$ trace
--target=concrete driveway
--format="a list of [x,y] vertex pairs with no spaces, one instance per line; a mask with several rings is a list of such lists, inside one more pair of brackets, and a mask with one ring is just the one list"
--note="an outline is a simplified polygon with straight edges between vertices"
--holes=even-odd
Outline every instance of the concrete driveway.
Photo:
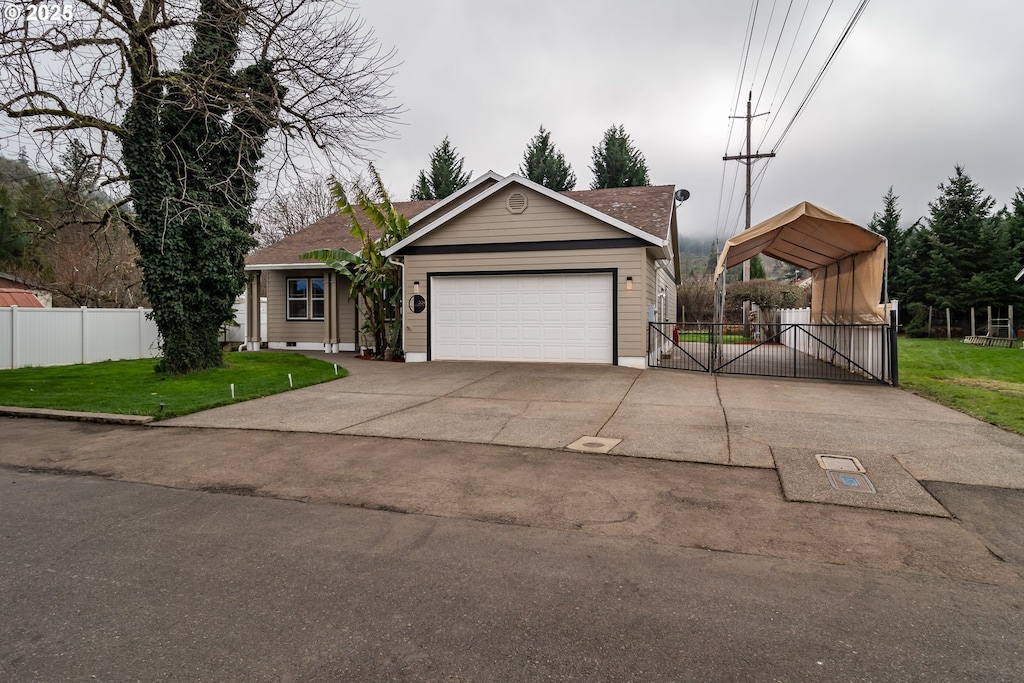
[[[676,371],[587,365],[444,362],[409,364],[364,361],[338,354],[318,356],[348,368],[349,377],[316,386],[156,423],[162,426],[278,430],[579,450],[640,457],[747,467],[777,469],[787,499],[945,516],[949,514],[918,482],[932,481],[1024,489],[1024,438],[900,390],[878,385],[708,375]],[[815,459],[815,453],[858,457],[877,491],[870,493],[834,489]]]

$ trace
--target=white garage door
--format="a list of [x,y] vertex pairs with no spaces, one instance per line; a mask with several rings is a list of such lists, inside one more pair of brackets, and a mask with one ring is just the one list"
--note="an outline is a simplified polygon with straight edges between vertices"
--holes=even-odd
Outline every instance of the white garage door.
[[440,276],[431,279],[431,357],[436,360],[488,360],[541,362],[612,363],[613,350],[613,320],[612,275],[608,273],[594,274],[491,275],[481,276]]

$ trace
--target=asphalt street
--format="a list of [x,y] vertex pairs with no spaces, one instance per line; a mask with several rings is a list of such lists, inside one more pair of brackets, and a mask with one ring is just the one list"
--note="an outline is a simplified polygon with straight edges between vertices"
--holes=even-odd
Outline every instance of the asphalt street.
[[[0,681],[746,681],[1020,681],[1024,670],[1024,438],[890,387],[728,377],[604,367],[489,364],[392,364],[353,361],[349,378],[145,426],[0,417]],[[818,461],[819,454],[855,458],[877,489],[873,494],[833,488]],[[611,443],[609,453],[573,451],[576,441]]]
[[0,679],[7,681],[680,681],[692,680],[825,681],[1019,681],[1024,675],[1021,583],[1000,584],[667,545],[636,539],[353,507],[174,489],[101,478],[0,470]]

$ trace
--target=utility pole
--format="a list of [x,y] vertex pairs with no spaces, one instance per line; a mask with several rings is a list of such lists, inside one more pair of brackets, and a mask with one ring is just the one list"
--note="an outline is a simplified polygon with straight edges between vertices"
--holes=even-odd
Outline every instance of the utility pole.
[[[745,201],[746,205],[745,230],[749,230],[751,226],[751,206],[752,166],[755,160],[776,157],[775,153],[757,154],[752,154],[751,143],[752,119],[756,116],[763,116],[770,112],[761,113],[756,115],[752,115],[752,92],[748,92],[747,110],[745,117],[732,116],[733,119],[746,118],[746,155],[723,156],[723,160],[737,160],[746,165],[746,186]],[[743,301],[743,331],[745,337],[750,337],[749,324],[749,315],[750,305],[748,301]],[[743,281],[747,282],[750,278],[750,260],[743,261]]]
[[[746,118],[746,155],[723,156],[723,160],[737,160],[746,165],[746,192],[745,196],[746,210],[745,230],[749,230],[751,226],[751,202],[752,168],[753,162],[760,159],[776,157],[775,153],[752,154],[751,145],[751,137],[752,119],[758,116],[766,115],[771,112],[766,112],[754,115],[752,113],[752,92],[748,92],[748,99],[746,116],[735,116],[729,117],[735,119]],[[750,266],[749,260],[743,263],[743,281],[749,281]]]

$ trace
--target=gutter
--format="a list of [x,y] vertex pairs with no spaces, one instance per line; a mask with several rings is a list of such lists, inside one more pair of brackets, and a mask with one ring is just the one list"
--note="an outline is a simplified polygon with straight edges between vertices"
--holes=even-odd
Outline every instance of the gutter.
[[405,313],[406,297],[405,286],[406,288],[406,275],[405,266],[403,261],[397,261],[392,258],[388,258],[388,262],[401,268],[402,273],[401,284],[401,302],[399,318],[401,326],[401,339],[403,358],[406,353],[406,326],[404,318]]

